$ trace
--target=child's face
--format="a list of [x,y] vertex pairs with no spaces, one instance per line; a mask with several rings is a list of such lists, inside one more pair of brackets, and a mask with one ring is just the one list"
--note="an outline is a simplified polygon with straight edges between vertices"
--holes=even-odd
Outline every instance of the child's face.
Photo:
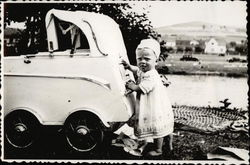
[[156,62],[156,57],[154,53],[151,49],[143,49],[138,51],[136,56],[137,60],[137,65],[142,72],[146,72],[155,68]]

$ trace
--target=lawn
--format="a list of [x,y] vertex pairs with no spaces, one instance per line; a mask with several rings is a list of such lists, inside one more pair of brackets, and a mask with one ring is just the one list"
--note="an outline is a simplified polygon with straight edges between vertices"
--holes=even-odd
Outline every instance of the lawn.
[[[163,155],[155,158],[144,156],[141,157],[133,156],[124,151],[122,147],[116,147],[111,145],[111,140],[117,137],[117,135],[112,133],[106,133],[104,141],[101,147],[98,152],[90,154],[82,154],[74,150],[67,145],[63,134],[60,129],[56,130],[49,128],[45,128],[42,130],[44,134],[38,143],[34,146],[33,150],[27,150],[23,149],[18,151],[15,151],[5,146],[5,158],[10,159],[31,159],[36,160],[43,159],[56,160],[54,159],[63,160],[85,160],[89,159],[102,160],[150,160],[154,159],[157,160],[176,160],[180,161],[185,160],[207,160],[206,154],[215,150],[218,146],[238,148],[245,149],[249,149],[249,137],[245,134],[239,132],[235,132],[225,131],[219,133],[213,134],[207,134],[183,129],[176,124],[174,133],[175,133],[173,140],[173,150],[174,151],[170,152],[166,145],[163,145]],[[149,150],[153,145],[149,145],[145,150]],[[165,143],[167,140],[165,138]]]
[[232,55],[221,56],[215,55],[193,54],[195,55],[191,55],[199,60],[200,61],[181,61],[180,58],[184,55],[180,54],[170,54],[166,60],[167,61],[161,62],[160,61],[159,66],[167,66],[169,75],[170,74],[197,74],[210,75],[231,76],[239,76],[243,77],[247,76],[247,63],[241,62],[228,62],[228,60],[234,58],[238,58],[242,60],[246,60],[246,56]]

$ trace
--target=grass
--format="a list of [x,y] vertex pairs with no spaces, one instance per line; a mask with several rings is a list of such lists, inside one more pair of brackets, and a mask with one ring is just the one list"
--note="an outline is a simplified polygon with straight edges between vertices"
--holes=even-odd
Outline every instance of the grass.
[[[113,146],[111,144],[111,140],[117,137],[117,135],[110,133],[106,133],[104,140],[100,149],[96,153],[84,154],[79,153],[75,151],[67,145],[64,136],[62,132],[57,131],[61,129],[42,128],[43,135],[33,149],[28,150],[24,149],[18,150],[14,150],[8,146],[5,146],[5,159],[32,159],[36,160],[43,159],[56,160],[54,159],[73,160],[86,160],[90,159],[101,160],[165,160],[206,160],[206,154],[215,150],[218,146],[227,147],[232,147],[244,149],[248,149],[249,145],[249,137],[245,134],[239,132],[235,132],[225,131],[219,133],[213,134],[202,134],[202,133],[184,129],[184,127],[176,124],[174,133],[175,133],[173,140],[173,150],[174,151],[170,152],[166,145],[163,145],[163,155],[155,158],[145,156],[141,157],[133,156],[125,152],[122,148]],[[152,144],[145,149],[148,150],[152,147]]]
[[194,75],[192,74],[211,75],[227,76],[242,77],[246,77],[247,75],[247,63],[243,63],[239,62],[229,63],[228,60],[234,57],[246,60],[246,56],[238,56],[234,55],[224,56],[212,55],[196,54],[192,55],[200,60],[198,61],[179,61],[183,54],[170,54],[166,61],[165,62],[161,62],[160,61],[159,66],[167,66],[168,68],[168,72],[166,73],[173,74],[184,74],[188,75],[189,74]]
[[174,136],[174,139],[173,144],[174,148],[173,152],[172,159],[177,160],[206,160],[206,154],[215,150],[218,146],[227,147],[239,148],[248,150],[249,145],[248,136],[245,134],[229,132],[230,131],[224,131],[218,134],[203,134],[189,131],[177,130],[176,131],[178,132],[178,136]]

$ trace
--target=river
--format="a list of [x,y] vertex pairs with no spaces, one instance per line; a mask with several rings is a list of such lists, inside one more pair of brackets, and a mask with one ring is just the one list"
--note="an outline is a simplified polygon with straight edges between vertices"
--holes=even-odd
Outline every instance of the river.
[[205,106],[222,106],[223,104],[218,102],[227,98],[232,103],[228,108],[242,108],[246,110],[248,106],[248,95],[247,93],[249,88],[247,82],[247,78],[232,78],[228,77],[210,76],[196,75],[192,76],[180,75],[167,75],[168,79],[171,83],[168,88],[170,100],[171,100],[172,104],[184,105]]

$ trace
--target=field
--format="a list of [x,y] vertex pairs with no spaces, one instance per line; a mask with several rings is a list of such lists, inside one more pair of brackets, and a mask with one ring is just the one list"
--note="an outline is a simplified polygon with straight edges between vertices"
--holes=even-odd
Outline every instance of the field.
[[166,60],[165,62],[161,62],[160,61],[159,66],[167,66],[168,68],[168,73],[173,74],[195,74],[212,75],[229,76],[242,77],[247,76],[247,62],[228,62],[228,60],[234,58],[238,58],[242,60],[246,60],[246,56],[232,55],[221,56],[215,55],[214,55],[195,54],[191,56],[194,57],[198,59],[200,61],[181,61],[180,58],[184,55],[180,54],[170,54]]

